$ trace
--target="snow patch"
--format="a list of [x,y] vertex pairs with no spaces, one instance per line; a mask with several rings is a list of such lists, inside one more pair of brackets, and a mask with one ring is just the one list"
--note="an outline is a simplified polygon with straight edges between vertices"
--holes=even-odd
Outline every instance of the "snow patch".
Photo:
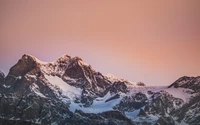
[[148,94],[148,91],[151,91],[155,93],[156,92],[158,92],[162,90],[168,88],[164,86],[129,86],[130,92],[127,94],[130,95],[141,92],[142,93],[144,94],[149,98],[152,96]]
[[65,82],[60,78],[56,76],[46,75],[45,73],[45,77],[49,82],[49,83],[55,87],[55,88],[59,88],[61,90],[62,94],[63,95],[68,97],[72,100],[74,100],[77,96],[81,96],[82,92],[82,89],[74,87],[75,86],[71,86]]
[[138,110],[136,110],[132,112],[125,112],[125,115],[129,118],[134,118],[139,114],[140,110],[139,108]]
[[38,78],[34,75],[26,74],[27,77],[35,79]]
[[175,97],[176,98],[180,98],[181,99],[185,102],[189,101],[189,100],[193,94],[190,94],[186,91],[193,91],[191,89],[181,88],[168,88],[163,90],[169,93]]
[[15,77],[18,79],[22,79],[22,76],[17,76],[19,77]]
[[112,83],[121,81],[119,82],[126,82],[128,87],[131,86],[135,86],[138,84],[136,82],[128,81],[124,79],[118,77],[112,74],[106,74],[108,75],[103,75]]
[[69,108],[69,110],[73,112],[77,109],[81,110],[86,113],[99,113],[107,111],[109,111],[113,110],[113,107],[118,104],[119,104],[121,100],[123,97],[122,95],[120,98],[116,99],[106,102],[105,101],[113,96],[109,91],[103,98],[96,98],[93,102],[93,104],[89,107],[84,107],[80,104],[74,103],[72,102]]
[[39,90],[39,88],[37,84],[33,83],[30,87],[31,91],[32,91],[36,94],[41,97],[45,98],[47,97],[43,95]]
[[8,88],[12,87],[10,86],[8,86],[4,84],[3,83],[3,87]]

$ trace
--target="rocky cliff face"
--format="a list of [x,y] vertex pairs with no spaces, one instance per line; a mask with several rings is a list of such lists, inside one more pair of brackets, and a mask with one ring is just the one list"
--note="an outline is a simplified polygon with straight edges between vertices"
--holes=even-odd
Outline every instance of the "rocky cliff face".
[[1,70],[0,73],[0,91],[3,91],[4,87],[3,86],[5,82],[5,76],[3,72]]
[[8,124],[26,124],[61,125],[65,124],[77,125],[81,124],[86,125],[94,124],[92,125],[121,125],[146,124],[150,125],[157,124],[167,124],[171,125],[176,124],[199,124],[199,113],[198,115],[200,101],[199,98],[199,77],[183,77],[178,80],[168,87],[152,87],[146,86],[142,83],[134,83],[127,80],[116,77],[112,75],[104,75],[96,71],[89,65],[84,62],[81,58],[77,57],[73,58],[67,55],[64,55],[54,62],[49,63],[43,62],[32,56],[28,55],[23,55],[21,59],[12,67],[6,77],[0,71],[0,123]]
[[185,76],[180,78],[171,85],[170,84],[169,89],[170,87],[181,88],[179,87],[184,88],[188,88],[194,90],[194,92],[199,92],[200,88],[200,76],[196,77],[189,77]]

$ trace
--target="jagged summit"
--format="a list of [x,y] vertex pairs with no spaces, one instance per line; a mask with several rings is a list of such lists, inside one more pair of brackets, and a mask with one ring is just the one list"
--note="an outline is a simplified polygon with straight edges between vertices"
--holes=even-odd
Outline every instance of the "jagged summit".
[[24,54],[21,59],[22,60],[26,60],[30,59],[36,62],[36,63],[43,64],[53,63],[58,62],[62,63],[68,60],[68,59],[72,59],[71,58],[69,55],[65,54],[61,56],[61,57],[56,60],[52,62],[46,62],[42,61],[34,56],[33,56],[29,54]]
[[0,69],[0,85],[3,81],[4,82],[5,75],[4,74]]
[[200,77],[182,77],[168,87],[145,86],[143,82],[134,83],[110,74],[108,75],[104,75],[99,72],[96,72],[90,65],[85,63],[80,57],[71,57],[65,54],[53,62],[43,62],[35,57],[25,53],[20,60],[10,69],[10,71],[6,77],[0,72],[0,124],[2,120],[12,121],[10,120],[21,121],[25,121],[38,124],[50,124],[59,125],[63,124],[78,125],[81,123],[88,125],[89,124],[99,124],[106,125],[110,124],[117,125],[128,124],[126,125],[141,124],[150,124],[148,125],[162,124],[163,120],[158,120],[163,118],[166,123],[166,124],[175,125],[170,123],[176,123],[181,125],[185,122],[195,124],[199,124],[199,106],[200,102],[198,93],[200,92]]
[[22,57],[22,59],[33,58],[34,60],[35,57],[29,54],[24,54]]
[[32,61],[42,65],[43,64],[47,64],[52,63],[50,64],[61,63],[66,63],[73,62],[77,62],[81,61],[83,64],[88,65],[87,63],[83,62],[83,61],[80,57],[74,56],[76,57],[72,57],[66,54],[64,54],[56,60],[52,62],[46,62],[42,61],[39,59],[29,54],[24,54],[20,60],[25,60],[25,61],[29,60],[33,60]]
[[[43,62],[33,56],[28,54],[24,54],[20,60],[11,68],[6,78],[6,85],[14,88],[19,87],[25,88],[28,87],[34,83],[36,84],[38,79],[39,80],[43,80],[41,81],[48,80],[51,84],[51,82],[55,84],[54,85],[60,84],[57,82],[52,82],[53,81],[55,76],[62,81],[67,82],[67,84],[83,89],[82,95],[86,95],[84,94],[89,94],[93,97],[100,96],[104,96],[108,91],[117,92],[128,92],[128,86],[135,85],[130,82],[126,80],[115,77],[114,79],[107,76],[105,76],[100,73],[95,71],[90,65],[86,63],[79,57],[73,57],[73,58],[66,54],[65,54],[59,58],[54,62]],[[91,101],[84,97],[85,98],[81,99],[83,103],[87,103]],[[89,105],[91,104],[86,104]]]
[[64,54],[64,55],[57,59],[56,62],[60,63],[64,63],[68,62],[71,58],[72,57],[66,54]]
[[170,85],[168,88],[174,87],[175,88],[180,88],[178,87],[183,88],[187,88],[192,89],[196,91],[198,90],[199,92],[200,86],[200,76],[194,77],[193,77],[184,76],[180,78]]
[[33,69],[38,69],[39,65],[38,66],[37,60],[36,58],[27,54],[24,54],[20,60],[19,58],[19,61],[13,66],[11,68],[7,76],[6,75],[6,79],[7,83],[12,83],[16,78],[20,76],[24,76],[25,74]]
[[107,74],[104,76],[110,80],[110,81],[114,83],[114,82],[118,81],[125,82],[128,84],[132,85],[136,85],[138,83],[130,81],[129,81],[125,79],[118,77],[110,73],[108,74]]
[[0,70],[0,78],[4,78],[5,77],[4,73]]

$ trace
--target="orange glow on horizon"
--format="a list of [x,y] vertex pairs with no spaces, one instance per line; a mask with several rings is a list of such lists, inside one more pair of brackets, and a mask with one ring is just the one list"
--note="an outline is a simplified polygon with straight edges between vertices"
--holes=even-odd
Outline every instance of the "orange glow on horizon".
[[28,0],[11,1],[0,0],[0,45],[0,70],[7,72],[10,67],[15,64],[24,53],[28,53],[35,56],[42,61],[54,61],[65,53],[71,56],[79,56],[86,62],[92,65],[93,68],[103,73],[111,73],[117,76],[133,81],[142,81],[148,85],[169,85],[178,78],[184,75],[195,76],[200,75],[200,48],[200,7],[199,9],[200,2],[197,0],[179,0],[155,1],[118,0],[84,1],[80,0],[50,1],[40,1]]

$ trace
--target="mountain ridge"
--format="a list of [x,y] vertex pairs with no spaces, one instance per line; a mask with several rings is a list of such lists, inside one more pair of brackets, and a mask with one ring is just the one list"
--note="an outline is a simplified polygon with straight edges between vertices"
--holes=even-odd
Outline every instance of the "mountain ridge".
[[[146,86],[142,83],[136,83],[111,75],[104,75],[96,71],[88,64],[78,57],[71,57],[65,54],[53,62],[43,62],[36,58],[30,55],[24,54],[20,60],[11,68],[7,76],[0,72],[0,117],[7,121],[14,120],[29,121],[30,123],[41,124],[49,124],[54,125],[71,124],[78,125],[80,122],[84,124],[111,124],[115,125],[122,124],[146,124],[150,125],[159,124],[197,124],[199,123],[198,119],[200,115],[196,114],[192,114],[188,111],[179,110],[184,107],[190,109],[190,108],[198,110],[198,105],[199,101],[194,99],[199,97],[200,77],[182,77],[167,87],[158,87]],[[186,115],[179,117],[180,112]]]

